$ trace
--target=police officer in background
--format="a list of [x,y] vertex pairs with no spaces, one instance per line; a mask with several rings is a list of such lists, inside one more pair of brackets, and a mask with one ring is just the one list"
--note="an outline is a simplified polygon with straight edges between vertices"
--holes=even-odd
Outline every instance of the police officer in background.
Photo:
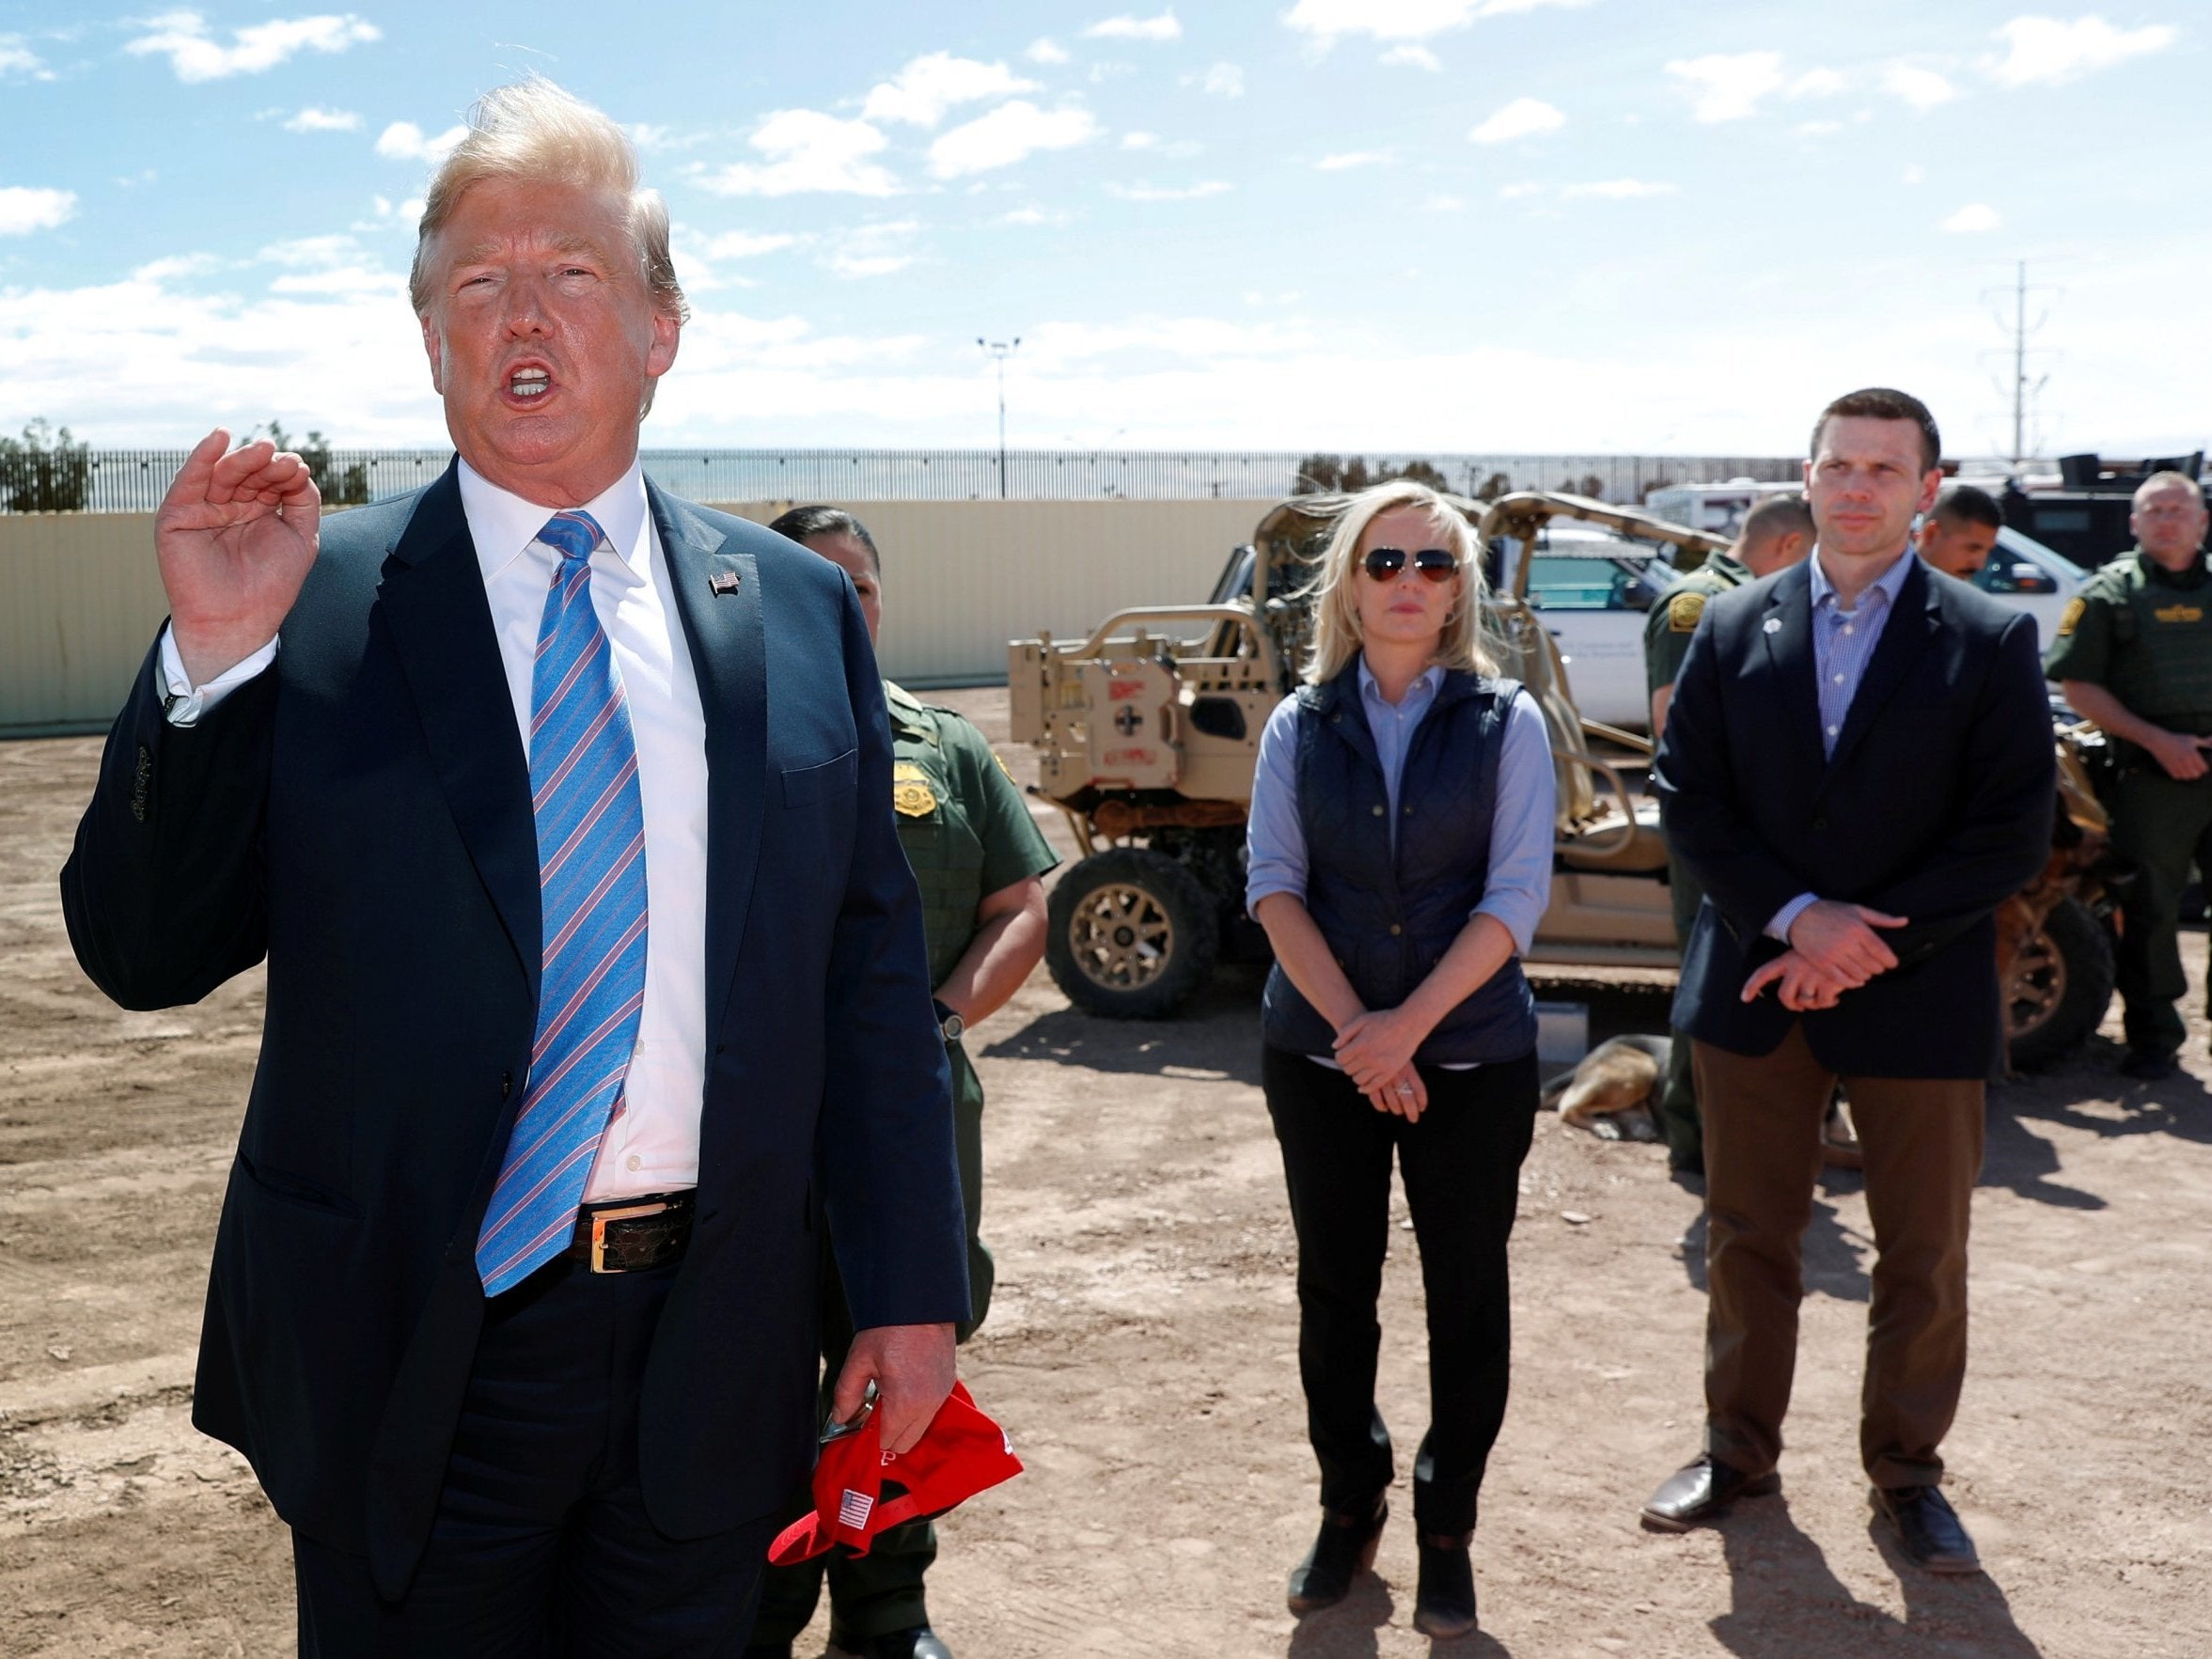
[[2178,947],[2176,906],[2192,863],[2212,868],[2212,775],[2204,751],[2212,746],[2212,594],[2203,547],[2208,513],[2198,483],[2180,472],[2163,471],[2148,477],[2134,494],[2130,523],[2138,546],[2094,572],[2065,608],[2044,666],[2072,707],[2113,739],[2120,766],[2113,806],[2113,849],[2138,862],[2137,878],[2125,891],[2115,975],[2125,1006],[2125,1074],[2151,1081],[2170,1074],[2187,1032],[2175,1002],[2187,987]]
[[[1815,536],[1811,511],[1800,495],[1777,495],[1755,504],[1742,521],[1735,542],[1726,553],[1710,555],[1702,565],[1679,577],[1647,614],[1644,647],[1651,702],[1651,730],[1655,747],[1662,735],[1672,687],[1709,598],[1791,566],[1810,556]],[[1658,1104],[1658,1119],[1668,1145],[1671,1168],[1679,1174],[1703,1174],[1702,1137],[1691,1073],[1691,1043],[1676,1031]],[[1703,895],[1695,877],[1669,852],[1671,894],[1678,949],[1686,946]]]
[[[1027,803],[979,728],[957,712],[922,704],[887,680],[885,688],[894,748],[893,801],[900,838],[920,887],[930,967],[954,1084],[956,1147],[968,1230],[971,1319],[956,1328],[963,1342],[984,1320],[995,1276],[993,1260],[980,1239],[982,1089],[962,1041],[963,1030],[998,1009],[1019,989],[1044,952],[1046,914],[1041,876],[1059,862],[1028,810]],[[841,1551],[768,1572],[747,1659],[792,1659],[793,1642],[812,1618],[825,1570],[831,1599],[830,1648],[859,1659],[950,1659],[950,1649],[928,1625],[923,1578],[937,1551],[933,1523],[918,1519],[880,1535],[866,1557],[849,1557]],[[872,537],[855,516],[835,507],[806,506],[788,510],[768,526],[840,566],[852,577],[872,641],[883,614],[880,558]],[[828,1379],[838,1376],[853,1330],[825,1242],[822,1333]]]
[[1944,490],[1916,532],[1915,548],[1923,562],[1959,580],[1970,583],[1979,575],[1997,542],[2003,522],[2000,507],[1994,497],[1972,484],[1953,484]]

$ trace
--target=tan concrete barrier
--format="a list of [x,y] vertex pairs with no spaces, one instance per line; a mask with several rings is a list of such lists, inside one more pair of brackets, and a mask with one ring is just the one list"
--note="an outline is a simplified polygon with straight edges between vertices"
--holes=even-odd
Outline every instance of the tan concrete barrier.
[[[880,657],[887,675],[915,686],[995,683],[1004,679],[1007,641],[1048,629],[1059,637],[1082,636],[1110,611],[1133,604],[1191,603],[1205,598],[1235,543],[1247,539],[1268,503],[1227,500],[1163,501],[842,502],[868,524],[883,552],[887,607]],[[151,546],[151,514],[0,515],[0,736],[102,729],[109,724],[166,611]],[[764,524],[790,503],[715,504]]]

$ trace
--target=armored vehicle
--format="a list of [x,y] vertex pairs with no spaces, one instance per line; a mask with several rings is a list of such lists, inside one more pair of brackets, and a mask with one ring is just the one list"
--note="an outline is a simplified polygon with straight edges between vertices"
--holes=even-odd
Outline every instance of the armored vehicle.
[[[1244,836],[1260,735],[1274,706],[1294,688],[1310,643],[1311,609],[1303,593],[1342,498],[1311,494],[1279,503],[1233,555],[1205,603],[1120,610],[1080,642],[1041,637],[1010,645],[1011,735],[1037,750],[1036,794],[1064,813],[1082,857],[1060,877],[1050,897],[1047,963],[1056,981],[1077,1008],[1110,1018],[1169,1016],[1209,978],[1221,956],[1264,954],[1264,938],[1243,913]],[[1656,806],[1640,787],[1653,747],[1646,737],[1582,715],[1554,636],[1528,598],[1530,570],[1555,523],[1579,542],[1597,531],[1684,571],[1729,543],[1722,538],[1583,497],[1534,492],[1451,504],[1474,522],[1492,566],[1491,624],[1505,673],[1523,681],[1543,709],[1551,740],[1559,795],[1554,886],[1529,960],[1537,978],[1545,966],[1674,968],[1677,961]],[[2005,964],[2014,1059],[2032,1064],[2075,1047],[2100,1020],[2112,987],[2109,934],[2091,910],[2106,822],[2078,760],[2068,758],[2073,778],[2054,836],[2052,869],[2007,910]]]

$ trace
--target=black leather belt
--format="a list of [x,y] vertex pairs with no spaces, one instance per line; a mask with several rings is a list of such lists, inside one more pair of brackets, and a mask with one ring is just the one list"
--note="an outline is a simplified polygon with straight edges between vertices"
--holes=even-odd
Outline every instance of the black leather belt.
[[587,1204],[580,1209],[574,1237],[566,1254],[587,1263],[592,1273],[625,1273],[654,1268],[681,1259],[689,1244],[696,1205],[695,1189]]

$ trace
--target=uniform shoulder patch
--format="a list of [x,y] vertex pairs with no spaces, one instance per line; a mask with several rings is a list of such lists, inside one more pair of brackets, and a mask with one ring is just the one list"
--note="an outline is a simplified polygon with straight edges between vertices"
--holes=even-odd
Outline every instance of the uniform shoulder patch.
[[1694,633],[1708,598],[1702,592],[1687,591],[1674,594],[1668,602],[1668,620],[1670,631],[1675,633]]
[[2069,600],[2063,612],[2056,630],[2058,637],[2069,637],[2074,634],[2087,609],[2087,601],[2081,597],[2078,596]]

